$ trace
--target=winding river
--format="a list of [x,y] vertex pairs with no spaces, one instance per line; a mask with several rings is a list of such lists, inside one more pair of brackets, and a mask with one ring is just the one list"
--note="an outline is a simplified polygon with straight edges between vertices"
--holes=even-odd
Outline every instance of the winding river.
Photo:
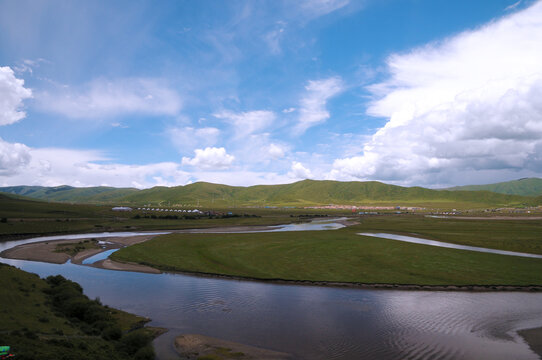
[[[542,326],[542,293],[499,292],[487,293],[411,291],[349,289],[311,286],[286,285],[200,277],[177,274],[149,274],[106,270],[67,263],[62,265],[0,258],[1,261],[44,276],[59,274],[80,283],[89,297],[98,297],[105,304],[151,318],[150,325],[167,328],[171,330],[154,341],[158,359],[176,359],[172,340],[179,334],[196,333],[289,353],[298,359],[539,359],[516,332],[519,329]],[[303,224],[304,230],[338,228],[340,224],[321,222],[315,222],[313,227]],[[24,243],[43,240],[43,238],[0,243],[0,251]],[[83,237],[98,237],[119,236],[119,233],[106,234],[87,234]],[[49,237],[50,240],[67,237]],[[124,233],[129,237],[135,233]]]

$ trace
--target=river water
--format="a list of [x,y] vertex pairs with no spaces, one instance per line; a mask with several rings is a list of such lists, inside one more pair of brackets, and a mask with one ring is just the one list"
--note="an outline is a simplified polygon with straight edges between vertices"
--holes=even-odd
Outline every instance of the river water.
[[393,234],[383,233],[359,233],[358,235],[374,237],[400,241],[426,245],[433,246],[448,248],[471,251],[503,255],[536,258],[542,259],[542,255],[517,252],[493,249],[480,247],[468,246],[425,239],[416,237]]
[[[176,274],[149,274],[106,270],[68,263],[60,265],[0,258],[1,261],[44,276],[60,274],[81,284],[89,298],[100,297],[102,303],[153,319],[150,325],[168,328],[169,332],[154,340],[158,359],[176,359],[172,340],[179,334],[196,333],[289,353],[298,359],[539,359],[516,333],[518,329],[542,326],[542,293],[478,293],[347,289],[311,286],[285,285],[199,277]],[[15,242],[1,244],[0,248],[10,248]],[[85,237],[97,237],[94,233]]]

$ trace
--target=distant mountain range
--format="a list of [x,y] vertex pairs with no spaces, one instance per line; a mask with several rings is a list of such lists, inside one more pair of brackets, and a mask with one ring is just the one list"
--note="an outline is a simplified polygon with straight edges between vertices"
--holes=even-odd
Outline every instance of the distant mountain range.
[[0,187],[0,192],[23,196],[48,201],[83,203],[100,203],[112,201],[140,190],[133,188],[96,187],[79,188],[68,186],[47,187],[37,186],[12,186],[10,187]]
[[542,179],[538,178],[524,178],[519,180],[483,185],[473,185],[453,187],[445,190],[459,191],[489,191],[497,193],[512,195],[531,196],[538,196],[542,195]]
[[[82,203],[100,203],[165,206],[183,205],[200,206],[304,206],[330,204],[368,204],[426,206],[436,207],[455,204],[467,207],[535,205],[542,204],[542,196],[530,197],[486,191],[468,191],[458,188],[443,190],[435,190],[418,187],[404,187],[386,184],[374,181],[366,182],[348,182],[305,180],[296,183],[280,185],[262,185],[246,187],[240,187],[202,182],[176,187],[157,187],[141,190],[130,188],[99,187],[79,188],[67,186],[52,187],[16,186],[0,188],[1,192],[48,201]],[[536,194],[534,184],[542,183],[542,179],[523,179],[516,182],[526,186],[523,193]],[[516,192],[520,192],[521,186],[511,186]]]

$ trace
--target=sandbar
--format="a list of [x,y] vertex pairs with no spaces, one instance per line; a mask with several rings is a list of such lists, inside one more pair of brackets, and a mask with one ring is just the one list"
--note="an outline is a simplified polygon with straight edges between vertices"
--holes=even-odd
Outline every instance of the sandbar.
[[523,337],[528,344],[531,349],[542,359],[542,327],[538,327],[540,328],[528,329],[518,331],[518,334]]
[[224,340],[196,334],[187,334],[176,337],[175,341],[175,348],[182,358],[188,360],[196,359],[208,356],[210,358],[224,358],[247,359],[272,360],[280,360],[293,359],[293,357],[289,354],[247,345]]

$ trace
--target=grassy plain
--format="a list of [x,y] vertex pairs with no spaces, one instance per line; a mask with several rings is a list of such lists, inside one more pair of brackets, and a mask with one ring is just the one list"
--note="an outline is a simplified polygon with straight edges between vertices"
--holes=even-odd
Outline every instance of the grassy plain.
[[[137,211],[131,212],[113,212],[110,205],[89,205],[58,203],[51,203],[10,197],[0,194],[0,239],[9,239],[15,237],[52,234],[93,232],[139,230],[159,230],[197,228],[224,226],[266,225],[281,224],[296,221],[298,215],[309,214],[315,215],[323,213],[318,210],[292,209],[283,210],[265,209],[218,209],[224,212],[232,211],[236,214],[249,216],[210,219],[209,217],[189,218],[168,219],[159,217],[164,214],[154,212],[157,218],[134,217],[145,214]],[[334,211],[330,213],[338,215],[346,213]]]
[[542,285],[542,260],[473,252],[406,243],[356,235],[360,232],[416,233],[437,240],[525,252],[542,253],[541,221],[456,220],[425,218],[420,215],[364,217],[359,225],[332,231],[292,232],[237,234],[173,234],[158,237],[150,241],[122,249],[112,255],[115,260],[137,262],[167,270],[228,275],[262,279],[271,279],[433,285]]

